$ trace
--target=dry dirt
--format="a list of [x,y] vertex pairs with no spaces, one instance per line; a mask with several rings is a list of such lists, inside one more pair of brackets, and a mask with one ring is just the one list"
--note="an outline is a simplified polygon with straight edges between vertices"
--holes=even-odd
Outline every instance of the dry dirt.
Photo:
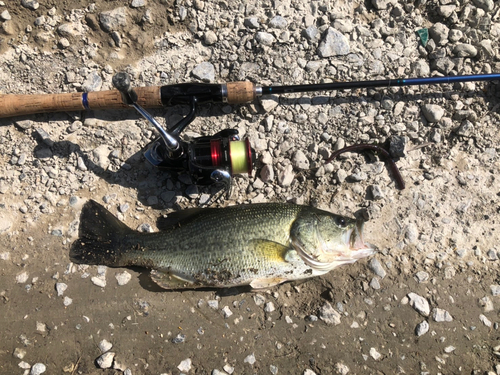
[[[265,102],[244,106],[205,106],[188,130],[207,135],[227,127],[236,127],[248,135],[260,154],[271,153],[277,178],[262,185],[255,183],[265,162],[259,159],[257,176],[236,178],[232,199],[215,202],[214,206],[262,201],[286,201],[314,205],[344,215],[359,213],[369,216],[365,237],[381,250],[376,256],[387,275],[381,275],[366,259],[309,281],[288,283],[257,294],[246,289],[179,291],[163,291],[154,286],[145,269],[127,269],[133,278],[121,287],[115,278],[123,269],[84,268],[71,264],[68,255],[71,242],[76,238],[79,212],[86,199],[100,201],[132,228],[148,222],[154,229],[156,218],[168,210],[198,206],[201,195],[214,193],[216,189],[192,186],[147,164],[140,151],[156,135],[133,111],[43,114],[0,120],[0,374],[22,374],[36,363],[44,363],[47,374],[120,374],[126,370],[133,374],[179,374],[178,365],[187,358],[193,362],[188,374],[222,374],[223,369],[241,374],[347,374],[379,374],[499,374],[499,299],[500,181],[498,91],[494,83],[478,83],[474,86],[429,86],[413,89],[325,93],[314,103],[300,101],[301,95],[284,98],[270,110]],[[125,67],[140,86],[194,80],[190,70],[202,61],[221,62],[215,73],[217,83],[249,77],[259,83],[293,84],[318,81],[334,72],[323,67],[317,73],[297,73],[295,56],[319,60],[300,43],[275,41],[276,52],[264,47],[232,49],[229,42],[255,34],[250,28],[231,35],[233,19],[256,15],[262,24],[280,12],[290,19],[302,19],[302,11],[321,15],[343,11],[368,28],[378,16],[389,25],[396,13],[377,11],[366,1],[367,11],[355,13],[347,1],[304,6],[303,2],[286,2],[291,8],[264,1],[251,10],[231,1],[149,2],[153,24],[144,23],[145,8],[131,8],[128,1],[95,1],[95,11],[87,11],[76,1],[43,1],[35,12],[7,0],[0,10],[8,10],[13,20],[2,28],[1,42],[0,93],[78,92],[88,73],[98,70],[107,89],[113,73]],[[382,141],[393,135],[409,136],[406,155],[398,161],[407,189],[397,190],[387,171],[377,159],[351,155],[334,163],[334,171],[325,175],[314,174],[324,159],[317,148],[333,149],[340,137],[349,144],[359,143],[365,133],[370,141]],[[45,28],[54,35],[46,40],[36,37],[35,19],[52,11],[63,18],[78,20],[87,28],[83,36],[61,50],[54,28]],[[108,33],[99,26],[98,13],[126,6],[131,19],[120,31],[124,44],[117,49]],[[281,186],[278,176],[300,148],[309,159],[312,171],[296,171],[292,186]],[[445,309],[454,320],[441,322],[418,313],[407,300],[410,292],[426,298],[432,310]],[[428,124],[420,109],[427,102],[444,107],[449,123]],[[115,369],[100,369],[96,361],[101,354],[98,344],[104,339],[113,344]],[[373,79],[347,67],[357,62],[353,59],[336,65],[337,79]],[[206,45],[203,31],[191,32],[196,14],[208,29],[220,34],[216,45]],[[103,169],[95,159],[93,151],[103,144],[118,152]],[[342,315],[337,326],[316,319],[327,302]],[[152,112],[163,123],[177,119],[186,109],[172,108]],[[420,1],[426,27],[437,21],[434,5]],[[336,170],[347,171],[348,176],[364,173],[362,181],[339,180]],[[260,65],[260,71],[246,70],[237,62],[245,58]],[[456,131],[466,118],[475,126],[468,135]],[[106,285],[100,288],[90,280],[105,272]],[[382,187],[383,199],[374,201],[371,185]],[[424,321],[430,326],[428,332],[418,337],[415,328]],[[497,56],[476,63],[499,68]],[[390,76],[412,73],[411,69],[386,69]],[[178,15],[179,3],[189,10],[183,22]],[[465,74],[477,60],[462,59]],[[62,296],[56,292],[56,282],[68,285]],[[411,23],[411,12],[405,10],[401,24]],[[457,13],[474,3],[458,1]],[[79,156],[88,164],[86,169],[77,168]],[[119,205],[129,203],[129,211],[120,214]],[[42,140],[38,128],[47,132],[49,139]],[[274,125],[268,130],[269,115],[274,115]],[[328,115],[325,124],[318,120],[320,114]],[[388,98],[395,106],[383,110]],[[223,308],[227,306],[233,314],[225,317]],[[492,34],[493,46],[497,50],[497,36]],[[415,37],[411,49],[417,51],[418,41]],[[408,63],[421,57],[411,53]],[[280,62],[277,53],[289,53]],[[369,51],[382,48],[374,43]],[[385,124],[374,116],[385,116]]]

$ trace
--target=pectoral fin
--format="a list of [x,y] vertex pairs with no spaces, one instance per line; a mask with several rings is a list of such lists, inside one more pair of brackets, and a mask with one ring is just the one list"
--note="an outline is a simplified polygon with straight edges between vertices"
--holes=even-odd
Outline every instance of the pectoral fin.
[[151,270],[150,275],[152,280],[161,287],[165,289],[179,289],[192,288],[196,287],[194,280],[184,275],[175,273],[174,272],[155,270]]
[[290,248],[286,246],[276,242],[267,240],[252,240],[249,245],[253,247],[255,252],[263,257],[268,261],[275,262],[287,262],[286,257],[288,252]]

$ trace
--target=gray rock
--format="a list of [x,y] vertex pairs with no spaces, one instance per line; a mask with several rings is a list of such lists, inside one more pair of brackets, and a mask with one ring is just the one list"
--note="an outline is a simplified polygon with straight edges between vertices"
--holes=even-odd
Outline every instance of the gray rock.
[[82,85],[82,89],[86,92],[99,91],[101,88],[103,82],[101,77],[99,73],[92,71],[86,78]]
[[144,0],[132,0],[131,5],[132,8],[137,8],[146,6],[146,1]]
[[21,0],[21,5],[26,8],[32,10],[36,10],[39,8],[39,4],[38,1],[32,0]]
[[473,46],[469,44],[461,43],[462,44],[458,44],[453,48],[453,52],[456,56],[461,57],[474,57],[476,56],[478,51],[477,51],[476,47]]
[[211,45],[215,44],[218,40],[217,36],[214,31],[210,30],[204,34],[204,40],[207,45]]
[[405,237],[408,241],[408,243],[413,244],[417,242],[418,240],[419,234],[418,227],[413,223],[409,223],[406,230],[405,235]]
[[383,279],[386,275],[386,272],[379,260],[376,258],[372,258],[369,263],[369,266],[372,271],[378,276]]
[[427,321],[423,321],[416,326],[415,332],[417,336],[421,336],[428,332],[429,330],[429,324]]
[[245,26],[251,29],[257,29],[261,26],[257,17],[249,17],[244,20],[244,26]]
[[319,38],[319,31],[317,27],[313,25],[308,27],[302,32],[302,34],[306,39],[310,41],[314,41]]
[[335,310],[328,301],[320,308],[319,313],[319,318],[325,322],[326,324],[330,324],[337,325],[341,323],[341,317],[340,313]]
[[62,296],[68,287],[68,285],[64,283],[60,282],[57,282],[55,286],[57,293],[58,296]]
[[427,272],[423,271],[420,271],[416,273],[415,276],[418,282],[420,283],[428,281],[428,280],[430,276]]
[[281,171],[278,175],[278,182],[282,187],[286,187],[290,186],[295,176],[293,170],[293,166],[290,164],[285,167],[283,171]]
[[494,296],[500,296],[500,285],[496,284],[492,284],[494,285],[490,285],[491,294]]
[[457,135],[468,137],[472,136],[474,131],[474,126],[472,122],[468,120],[464,120],[461,124],[456,131]]
[[103,12],[99,15],[99,20],[102,27],[105,31],[109,32],[117,30],[121,27],[127,26],[128,22],[128,12],[126,7],[120,7],[109,11]]
[[430,307],[428,301],[424,297],[420,296],[415,293],[412,292],[408,294],[408,297],[410,301],[410,305],[419,313],[424,316],[429,316],[430,312]]
[[406,147],[409,141],[408,137],[404,136],[392,136],[390,139],[389,147],[389,151],[390,155],[394,158],[405,157],[406,155]]
[[12,18],[9,12],[7,11],[9,10],[4,10],[0,15],[0,19],[1,17],[2,21],[7,21],[12,19]]
[[442,17],[447,18],[451,16],[455,11],[457,7],[457,6],[453,4],[448,4],[450,5],[443,5],[438,7],[438,12]]
[[390,5],[394,5],[395,0],[371,0],[372,5],[378,10],[383,10],[387,9]]
[[429,30],[430,37],[432,38],[437,45],[445,45],[448,41],[449,28],[445,25],[441,23],[435,23]]
[[305,170],[309,169],[310,164],[308,159],[304,152],[300,150],[296,151],[293,157],[292,161],[295,168],[301,170]]
[[269,25],[270,27],[280,29],[284,29],[286,28],[288,23],[286,19],[284,17],[280,16],[275,16],[270,20]]
[[101,352],[101,353],[105,353],[109,351],[113,346],[110,342],[104,339],[98,343],[98,347]]
[[449,32],[448,39],[449,37],[450,42],[455,43],[459,41],[463,36],[463,32],[461,30],[457,29],[451,29]]
[[445,111],[444,110],[441,106],[433,104],[426,104],[422,107],[422,111],[424,115],[428,122],[433,123],[438,122],[443,116]]
[[265,183],[274,181],[274,170],[272,165],[266,164],[266,166],[265,164],[261,170],[260,175],[261,180]]
[[322,41],[321,42],[317,53],[321,58],[325,58],[334,56],[348,55],[350,50],[348,40],[344,35],[337,30],[333,28],[328,28]]
[[474,4],[478,7],[482,9],[487,12],[489,12],[493,10],[495,5],[493,0],[473,0]]
[[429,76],[430,72],[430,68],[427,62],[423,60],[418,60],[412,64],[412,69],[414,76],[419,77],[425,77]]
[[80,37],[84,32],[84,30],[83,25],[79,22],[72,22],[70,23],[65,23],[60,25],[57,29],[58,34],[62,37],[72,39],[70,38]]
[[108,145],[100,145],[92,151],[93,157],[94,157],[94,161],[96,165],[106,171],[109,166],[110,162],[109,157],[111,150]]
[[192,74],[195,77],[205,82],[213,82],[215,79],[215,69],[214,65],[209,62],[202,62],[202,63],[198,65],[193,69]]
[[271,34],[266,32],[257,32],[255,36],[255,40],[260,44],[267,46],[272,46],[275,41],[275,37]]
[[369,285],[375,290],[379,290],[381,288],[379,280],[377,277],[373,277]]
[[450,313],[447,311],[443,309],[438,308],[434,308],[433,310],[432,317],[435,322],[449,322],[453,321],[453,319]]

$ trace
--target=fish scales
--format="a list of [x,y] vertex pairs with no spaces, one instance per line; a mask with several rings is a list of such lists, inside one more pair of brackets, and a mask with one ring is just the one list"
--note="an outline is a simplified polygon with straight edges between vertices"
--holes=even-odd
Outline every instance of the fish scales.
[[132,265],[151,266],[155,268],[190,275],[197,275],[210,273],[214,275],[233,275],[235,279],[264,276],[270,273],[294,271],[290,269],[277,270],[277,264],[281,265],[284,254],[279,251],[259,252],[250,242],[263,239],[280,244],[288,249],[290,228],[301,209],[301,206],[291,205],[265,204],[252,206],[244,211],[236,206],[223,210],[213,209],[185,225],[181,225],[166,231],[146,235],[142,238],[132,234],[128,240],[130,249],[141,249],[127,251],[123,257],[124,265]]

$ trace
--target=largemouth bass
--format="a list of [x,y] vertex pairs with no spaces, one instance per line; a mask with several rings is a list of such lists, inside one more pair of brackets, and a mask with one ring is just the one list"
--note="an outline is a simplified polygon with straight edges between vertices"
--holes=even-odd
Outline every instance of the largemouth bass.
[[90,200],[83,207],[80,218],[79,237],[71,246],[70,259],[76,263],[105,265],[112,267],[139,266],[152,269],[151,277],[160,286],[167,289],[175,289],[205,287],[226,287],[249,285],[253,288],[266,288],[287,281],[307,278],[324,274],[341,265],[350,263],[373,254],[374,248],[363,242],[362,233],[363,221],[337,215],[311,207],[288,204],[261,204],[232,206],[224,208],[191,209],[170,214],[171,227],[155,233],[143,233],[132,230],[95,201]]

